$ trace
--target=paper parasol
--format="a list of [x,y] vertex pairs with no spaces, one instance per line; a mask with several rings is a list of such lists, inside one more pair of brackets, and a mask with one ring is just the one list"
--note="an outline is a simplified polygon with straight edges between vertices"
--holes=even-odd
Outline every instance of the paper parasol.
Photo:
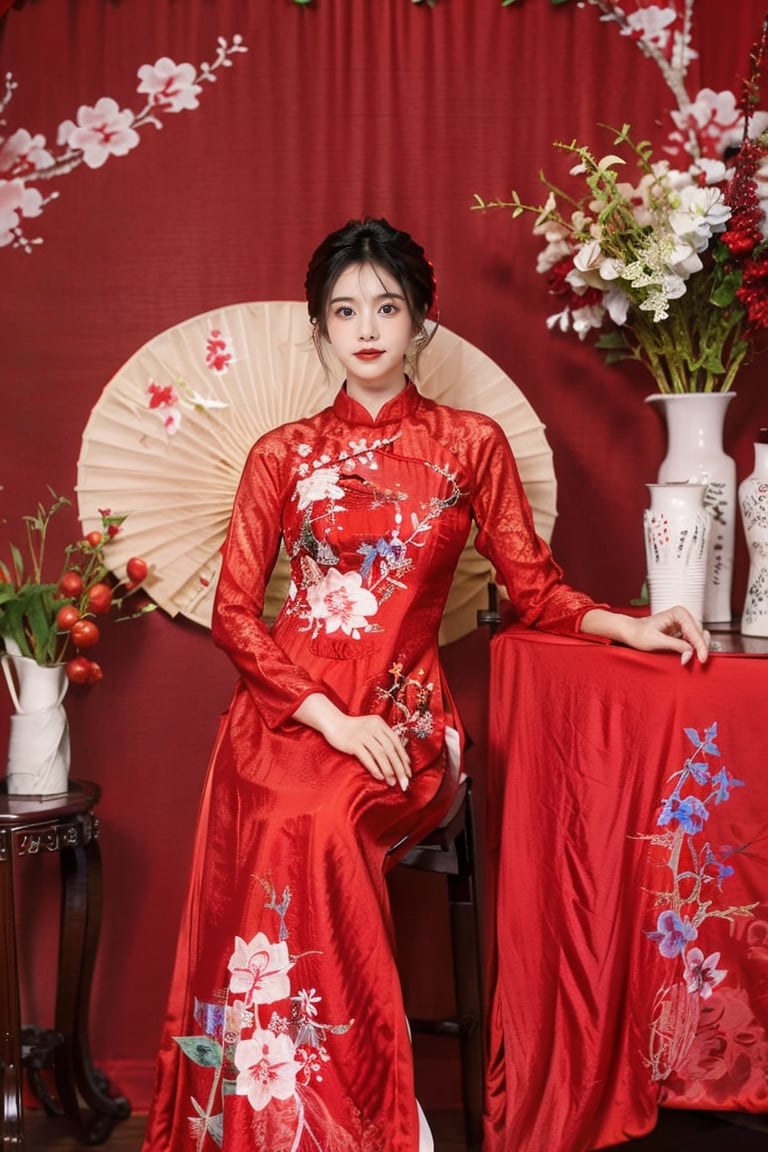
[[[101,526],[100,508],[128,517],[108,550],[115,573],[122,576],[130,556],[142,556],[151,568],[143,587],[162,609],[209,627],[219,559],[240,474],[250,447],[265,432],[286,422],[313,414],[330,405],[342,378],[339,365],[326,376],[313,347],[305,303],[285,301],[236,304],[198,315],[159,334],[138,350],[107,384],[93,409],[83,434],[77,480],[79,515],[85,532]],[[555,518],[556,487],[551,453],[541,422],[518,388],[487,355],[446,328],[440,327],[419,362],[418,386],[424,394],[450,406],[485,412],[503,426],[515,455],[539,533],[549,541]],[[441,644],[456,640],[476,627],[476,611],[487,604],[487,583],[494,578],[490,564],[473,549],[472,537],[463,551],[445,611],[440,636]],[[289,581],[287,556],[282,551],[268,588],[264,617],[273,619],[283,601]]]

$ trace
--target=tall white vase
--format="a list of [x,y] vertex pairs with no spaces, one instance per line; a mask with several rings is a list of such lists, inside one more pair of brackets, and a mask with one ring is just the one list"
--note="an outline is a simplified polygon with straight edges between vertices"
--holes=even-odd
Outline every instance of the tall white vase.
[[63,701],[68,685],[64,665],[40,666],[32,659],[21,655],[7,637],[1,659],[3,669],[15,711],[11,716],[7,771],[8,794],[38,797],[66,796],[69,784],[70,751],[68,723]]
[[738,486],[739,502],[749,557],[749,569],[746,595],[741,620],[740,630],[744,636],[768,637],[768,430],[761,430],[761,437],[754,445],[754,471]]
[[703,616],[707,623],[730,622],[732,615],[731,603],[736,519],[738,515],[736,462],[723,450],[723,430],[727,408],[735,394],[731,392],[654,394],[645,399],[662,413],[667,429],[667,453],[659,468],[658,481],[662,483],[687,481],[706,485],[704,503],[712,515],[710,531]]
[[707,485],[684,483],[648,484],[651,505],[644,514],[647,578],[651,613],[660,612],[677,605],[684,605],[701,622],[703,615],[708,563],[708,547],[712,515],[703,507]]

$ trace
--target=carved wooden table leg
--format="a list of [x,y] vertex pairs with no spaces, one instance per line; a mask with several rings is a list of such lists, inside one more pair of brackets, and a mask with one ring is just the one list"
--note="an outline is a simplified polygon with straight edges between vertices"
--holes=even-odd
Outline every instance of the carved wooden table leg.
[[[102,885],[97,816],[92,812],[100,791],[95,784],[71,781],[67,796],[41,798],[8,796],[3,781],[0,787],[0,911],[3,933],[0,949],[0,1066],[3,1101],[0,1132],[1,1152],[24,1148],[22,1067],[29,1067],[31,1088],[36,1089],[49,1115],[68,1115],[83,1143],[94,1145],[106,1140],[116,1122],[130,1115],[130,1105],[123,1096],[110,1096],[107,1079],[92,1065],[88,1037],[89,1001],[100,928]],[[14,896],[14,868],[16,860],[56,852],[60,859],[61,904],[54,1032],[32,1027],[26,1028],[24,1046],[21,1038]],[[53,1067],[56,1095],[49,1092],[41,1070]]]
[[88,1016],[91,985],[99,937],[102,894],[101,858],[97,839],[98,823],[93,813],[79,817],[81,831],[72,846],[63,847],[60,855],[62,882],[61,932],[55,1028],[64,1038],[64,1044],[56,1050],[55,1071],[57,1088],[64,1110],[78,1123],[85,1143],[97,1144],[107,1139],[115,1123],[130,1114],[130,1105],[123,1096],[110,1097],[106,1078],[93,1066],[88,1037]]
[[2,1078],[2,1112],[0,1116],[0,1135],[3,1150],[23,1147],[24,1139],[21,1091],[22,1087],[20,1021],[16,943],[12,845],[10,832],[3,829],[0,833],[0,916],[2,924],[2,937],[0,943],[0,1074]]

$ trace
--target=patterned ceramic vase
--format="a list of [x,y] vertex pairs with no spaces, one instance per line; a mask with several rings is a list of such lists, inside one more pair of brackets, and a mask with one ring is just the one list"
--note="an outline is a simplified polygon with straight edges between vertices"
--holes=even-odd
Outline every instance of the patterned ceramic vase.
[[729,622],[733,616],[731,604],[736,520],[738,516],[736,462],[723,451],[723,430],[727,408],[736,393],[730,392],[654,394],[646,400],[663,413],[667,431],[667,453],[660,466],[657,479],[661,483],[689,481],[694,484],[706,484],[704,503],[712,515],[709,543],[703,619],[707,622]]
[[768,637],[768,429],[761,429],[754,446],[754,470],[739,486],[738,494],[743,526],[749,555],[749,569],[746,595],[741,620],[740,631],[746,636]]
[[699,622],[703,618],[708,562],[708,551],[711,515],[704,505],[706,484],[681,483],[649,484],[650,504],[644,515],[647,578],[651,612],[663,611],[676,605],[684,605]]

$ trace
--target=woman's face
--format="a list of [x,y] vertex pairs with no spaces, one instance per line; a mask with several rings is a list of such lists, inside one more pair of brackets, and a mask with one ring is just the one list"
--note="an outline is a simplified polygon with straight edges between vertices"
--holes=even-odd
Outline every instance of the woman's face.
[[375,401],[376,408],[398,393],[404,387],[404,357],[415,332],[407,301],[400,285],[391,275],[379,266],[367,263],[351,265],[341,273],[330,292],[327,319],[327,338],[346,373],[347,389],[352,397],[363,403]]

